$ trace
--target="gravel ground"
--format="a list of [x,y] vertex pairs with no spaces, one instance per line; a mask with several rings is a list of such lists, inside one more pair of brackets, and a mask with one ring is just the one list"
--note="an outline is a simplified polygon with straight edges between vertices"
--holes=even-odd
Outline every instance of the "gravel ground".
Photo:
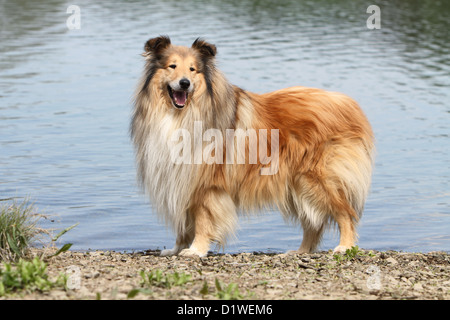
[[[405,299],[448,300],[450,296],[450,257],[448,253],[440,252],[421,253],[387,252],[361,250],[353,257],[343,255],[336,257],[330,252],[296,255],[255,253],[225,254],[211,254],[204,258],[160,257],[157,251],[126,253],[107,251],[77,252],[66,252],[48,259],[48,273],[50,278],[56,278],[61,272],[68,275],[67,289],[53,289],[48,292],[36,292],[6,297],[9,299],[124,299],[189,300],[238,298],[242,299],[261,300],[312,299],[316,300],[333,299],[343,300],[354,299]],[[143,283],[142,272],[157,274],[158,269],[161,277],[150,282]],[[184,281],[178,285],[166,279],[174,279],[173,275],[186,276]],[[33,249],[33,254],[42,254],[42,249]]]

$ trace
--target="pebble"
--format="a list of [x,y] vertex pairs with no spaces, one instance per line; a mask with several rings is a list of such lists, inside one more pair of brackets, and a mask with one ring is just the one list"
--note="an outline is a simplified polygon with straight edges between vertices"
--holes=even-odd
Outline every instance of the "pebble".
[[419,262],[415,260],[416,261],[412,261],[408,263],[408,266],[411,267],[416,267],[420,264]]
[[390,257],[386,259],[386,263],[387,262],[390,264],[394,265],[398,264],[398,261],[395,259],[391,257]]
[[414,283],[413,289],[416,291],[423,291],[424,288],[423,287],[421,283],[416,283],[415,285]]
[[97,278],[101,275],[100,274],[98,271],[92,271],[94,272],[89,272],[84,274],[84,277],[87,279],[93,278]]

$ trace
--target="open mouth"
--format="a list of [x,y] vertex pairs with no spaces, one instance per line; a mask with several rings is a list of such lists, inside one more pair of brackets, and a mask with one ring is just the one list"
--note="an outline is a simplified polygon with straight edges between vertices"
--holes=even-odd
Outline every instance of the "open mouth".
[[168,84],[168,90],[170,98],[171,98],[173,103],[176,108],[180,109],[184,108],[185,105],[187,100],[188,94],[188,92],[183,90],[179,91],[173,90]]

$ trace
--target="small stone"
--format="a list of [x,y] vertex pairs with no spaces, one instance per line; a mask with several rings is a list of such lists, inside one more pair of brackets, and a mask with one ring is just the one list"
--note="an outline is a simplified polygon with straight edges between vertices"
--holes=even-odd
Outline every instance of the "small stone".
[[407,278],[405,277],[401,277],[401,279],[399,279],[409,285],[412,285],[411,281]]
[[391,257],[390,257],[386,259],[386,262],[390,264],[394,265],[398,264],[398,261],[395,259]]
[[418,261],[412,261],[408,263],[408,266],[411,267],[416,267],[420,264],[419,263]]
[[400,270],[392,270],[390,273],[390,275],[396,278],[400,278],[402,273]]
[[415,285],[414,283],[413,289],[416,291],[423,291],[424,288],[423,287],[421,283],[416,283]]
[[394,287],[398,285],[399,281],[394,278],[395,277],[389,276],[385,276],[384,280],[385,280],[388,285],[389,286]]
[[97,278],[101,275],[100,274],[98,271],[92,271],[94,272],[89,272],[84,274],[84,277],[87,279],[93,278]]

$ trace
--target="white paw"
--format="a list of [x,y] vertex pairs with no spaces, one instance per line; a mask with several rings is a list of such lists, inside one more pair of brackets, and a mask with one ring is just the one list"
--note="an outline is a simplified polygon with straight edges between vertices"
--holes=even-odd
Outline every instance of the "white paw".
[[191,247],[192,248],[184,249],[179,253],[180,256],[189,257],[203,257],[207,255],[207,252],[203,253],[204,252],[201,252],[195,248]]
[[180,251],[176,248],[172,248],[174,249],[166,249],[161,251],[160,256],[170,256],[177,255],[179,252]]
[[348,247],[343,245],[339,245],[335,248],[334,248],[333,252],[334,254],[339,253],[343,254],[345,253],[347,249],[351,249]]

